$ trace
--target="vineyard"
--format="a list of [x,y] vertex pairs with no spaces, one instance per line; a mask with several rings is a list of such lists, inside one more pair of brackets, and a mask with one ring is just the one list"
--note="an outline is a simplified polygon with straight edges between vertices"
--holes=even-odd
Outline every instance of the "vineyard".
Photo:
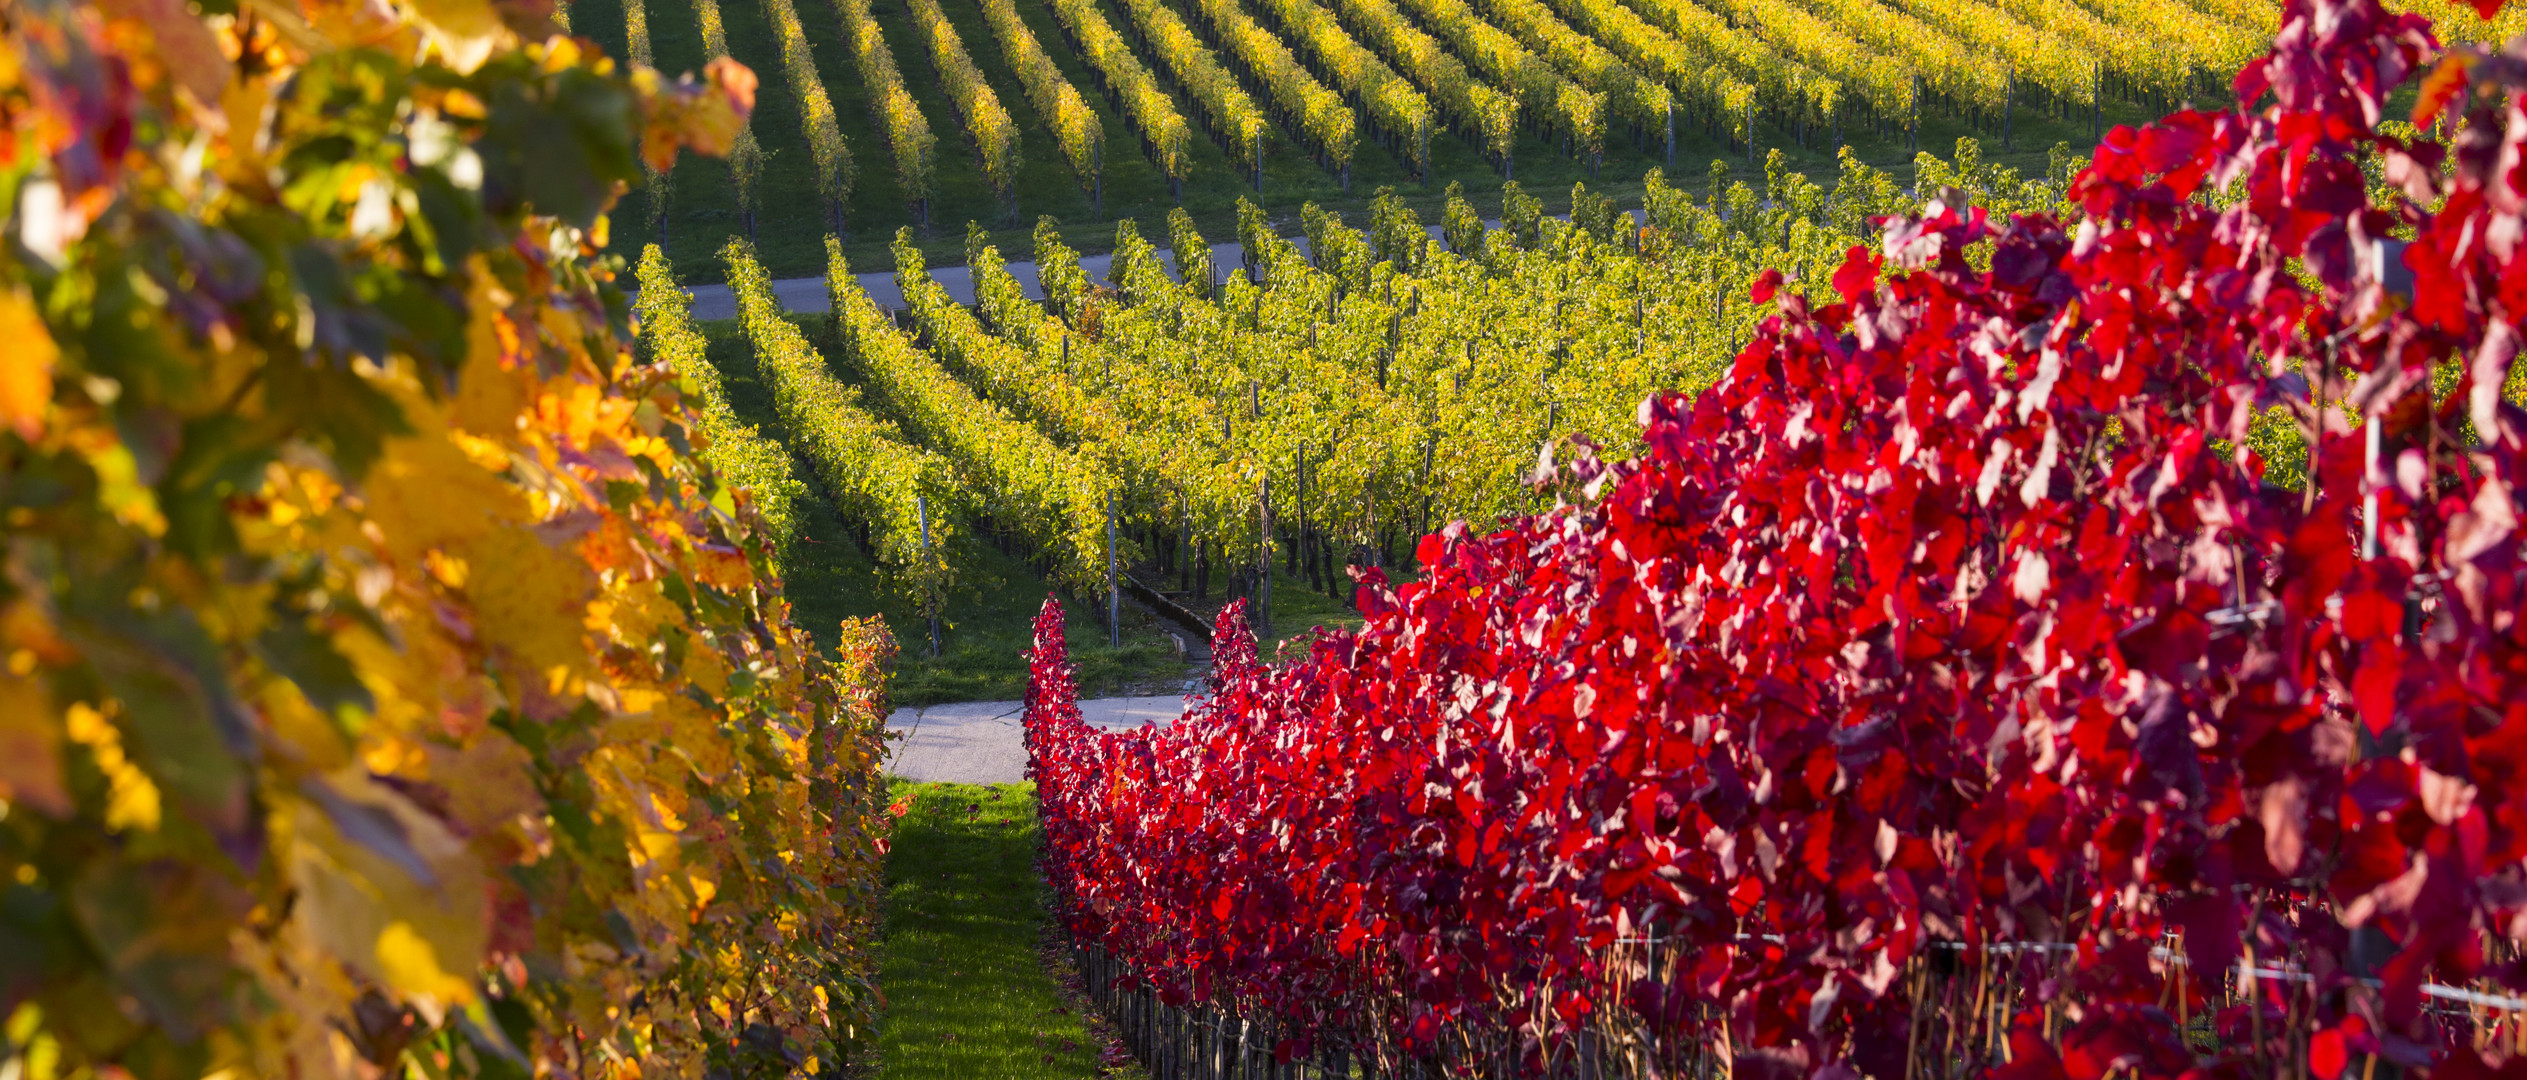
[[356,22],[282,3],[205,19],[178,5],[99,9],[37,1],[0,16],[0,167],[15,245],[0,261],[0,498],[7,520],[0,601],[0,986],[0,1070],[12,1076],[755,1075],[837,1069],[873,1030],[890,633],[881,622],[801,626],[780,589],[779,550],[795,525],[786,450],[732,417],[674,290],[642,290],[642,360],[606,241],[616,188],[671,171],[681,152],[740,154],[758,79],[732,61],[674,83],[494,17],[404,21],[381,7]]
[[[1006,247],[1039,215],[1106,231],[1123,218],[1150,229],[1180,206],[1214,231],[1230,228],[1241,196],[1284,224],[1305,201],[1358,214],[1381,186],[1429,216],[1449,182],[1484,191],[1508,180],[1559,193],[1576,180],[1634,199],[1643,173],[1726,159],[1750,183],[1776,148],[1801,172],[1832,172],[1846,147],[1877,168],[1903,172],[1916,154],[1975,137],[1995,159],[2034,172],[2054,143],[2090,147],[2107,127],[2225,96],[2228,77],[2268,41],[2276,15],[2268,0],[1172,0],[993,0],[987,3],[729,4],[722,0],[574,0],[571,27],[612,55],[646,57],[664,72],[698,68],[721,49],[768,77],[749,134],[761,148],[726,161],[696,158],[636,185],[625,205],[687,281],[723,279],[716,253],[734,236],[747,239],[777,279],[820,274],[823,235],[843,235],[855,260],[877,255],[901,225],[916,225],[932,259],[948,252],[963,221],[984,221]],[[2401,0],[2459,40],[2507,40],[2521,16],[2482,17],[2446,0]]]
[[[0,1078],[1138,1076],[1159,1080],[2489,1080],[2527,1067],[2527,743],[2527,366],[2527,77],[2520,9],[2404,0],[601,0],[372,6],[24,0],[0,12],[0,826]],[[891,705],[976,699],[1005,675],[1012,784],[909,781]],[[1084,690],[1202,672],[1180,720],[1092,724]],[[693,280],[725,281],[735,318],[698,319]]]
[[[1675,340],[1615,353],[1675,358],[1621,437],[1528,430],[1543,450],[1516,488],[1541,504],[1419,534],[1412,581],[1350,558],[1364,622],[1268,665],[1257,655],[1246,601],[1219,612],[1209,687],[1177,723],[1117,732],[1082,724],[1059,600],[1039,620],[1025,721],[1051,883],[1095,997],[1161,1077],[2259,1077],[2496,1076],[2527,1062],[2518,734],[2527,571],[2517,527],[2527,441],[2515,319],[2521,280],[2514,154],[2527,135],[2527,75],[2484,52],[2439,50],[2425,20],[2354,1],[2290,4],[2278,43],[2238,75],[2238,107],[2116,130],[2069,182],[2020,203],[1937,182],[1865,242],[1765,251],[1731,338],[1708,354]],[[1411,228],[1348,234],[1320,215],[1308,224],[1334,304],[1400,279],[1440,307],[1452,257],[1419,251]],[[1618,267],[1691,258],[1700,207],[1653,183],[1650,226],[1604,254]],[[1574,238],[1612,215],[1579,195],[1567,232],[1517,202],[1481,244]],[[1590,314],[1596,332],[1646,334],[1640,309]],[[1870,214],[1863,173],[1824,204]],[[2390,93],[2416,84],[2409,121],[2378,123]],[[1741,191],[1711,200],[1742,221],[1759,205]],[[1378,388],[1413,394],[1380,352]],[[1562,305],[1532,279],[1504,290]],[[1626,295],[1602,277],[1582,302]]]

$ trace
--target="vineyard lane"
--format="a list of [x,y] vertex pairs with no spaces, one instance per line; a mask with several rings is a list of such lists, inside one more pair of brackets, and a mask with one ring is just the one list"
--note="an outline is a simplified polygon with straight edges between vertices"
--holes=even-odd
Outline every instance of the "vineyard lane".
[[[885,772],[908,780],[974,783],[1011,783],[1025,780],[1026,753],[1021,722],[1021,701],[955,703],[897,710],[888,718],[888,729],[903,736],[892,747]],[[1083,720],[1091,726],[1117,731],[1176,719],[1185,709],[1184,697],[1171,695],[1090,699],[1079,702]]]
[[[830,309],[830,300],[823,277],[776,279],[771,284],[777,301],[785,311],[795,314],[825,313]],[[690,286],[691,317],[702,322],[737,318],[734,295],[726,284]],[[857,284],[882,308],[902,308],[904,301],[893,271],[856,274]],[[969,268],[961,266],[931,267],[930,276],[959,304],[970,305],[975,301]],[[1211,245],[1212,263],[1220,280],[1242,272],[1243,246],[1234,242]],[[1033,262],[1016,261],[1005,264],[1030,300],[1042,300],[1042,293]],[[1081,267],[1094,282],[1107,285],[1109,255],[1082,256]],[[1176,273],[1174,253],[1163,247],[1154,252],[1171,275]],[[1287,237],[1307,257],[1311,246],[1304,236]],[[1440,226],[1427,227],[1435,243],[1445,241]],[[1486,228],[1499,229],[1500,221],[1486,220]],[[1624,211],[1639,222],[1641,211]],[[1566,221],[1568,215],[1554,215]]]

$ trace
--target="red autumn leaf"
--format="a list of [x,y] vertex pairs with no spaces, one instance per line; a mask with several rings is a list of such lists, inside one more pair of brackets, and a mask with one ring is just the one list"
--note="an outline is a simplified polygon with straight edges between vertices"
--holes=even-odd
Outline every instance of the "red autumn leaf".
[[1767,269],[1758,276],[1750,287],[1750,298],[1754,303],[1763,304],[1772,301],[1780,289],[1785,279],[1782,273],[1776,269]]

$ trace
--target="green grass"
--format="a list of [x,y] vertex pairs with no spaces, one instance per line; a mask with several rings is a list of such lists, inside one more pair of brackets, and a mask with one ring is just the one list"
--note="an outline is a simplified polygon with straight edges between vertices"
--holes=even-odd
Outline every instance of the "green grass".
[[[870,557],[857,545],[803,462],[793,461],[794,474],[808,480],[810,494],[801,510],[798,540],[785,557],[784,586],[796,621],[831,644],[833,627],[843,618],[881,616],[892,630],[902,650],[889,690],[894,706],[1022,698],[1027,671],[1020,655],[1032,642],[1031,622],[1051,588],[1024,564],[975,539],[952,553],[965,581],[945,598],[941,656],[928,655],[927,628],[911,598],[886,587]],[[1066,596],[1067,630],[1083,696],[1175,693],[1199,673],[1178,657],[1157,621],[1135,607],[1125,604],[1121,645],[1110,645],[1097,600]],[[748,343],[735,321],[701,323],[711,361],[722,373],[734,412],[772,438],[787,440]],[[801,321],[813,340],[818,327]]]
[[[964,223],[972,218],[995,228],[994,241],[1012,259],[1031,251],[1026,232],[1038,215],[1050,214],[1066,226],[1066,239],[1087,254],[1110,248],[1114,220],[1131,217],[1145,235],[1164,239],[1166,211],[1178,203],[1123,116],[1112,109],[1040,0],[1020,0],[1019,11],[1047,52],[1098,112],[1107,134],[1103,206],[1094,206],[1022,92],[976,4],[943,5],[975,60],[1022,130],[1017,217],[993,199],[899,0],[880,0],[872,10],[938,141],[933,224],[922,245],[933,266],[961,264]],[[1431,182],[1416,181],[1383,145],[1365,138],[1356,153],[1350,192],[1288,141],[1268,151],[1263,191],[1198,129],[1192,169],[1180,200],[1213,242],[1234,239],[1234,207],[1239,196],[1255,198],[1291,233],[1299,206],[1310,200],[1360,219],[1375,189],[1387,184],[1434,225],[1448,181],[1461,181],[1485,215],[1497,215],[1500,178],[1470,142],[1442,134],[1433,136]],[[761,258],[775,278],[820,274],[824,226],[800,125],[759,0],[722,0],[733,53],[764,79],[752,128],[768,156],[756,241]],[[915,222],[827,0],[794,0],[858,171],[847,210],[854,265],[890,266],[884,247],[899,226]],[[714,252],[743,227],[724,163],[688,155],[676,168],[667,228],[669,254],[688,283],[723,280]],[[1574,180],[1638,207],[1642,175],[1662,162],[1663,146],[1636,149],[1623,124],[1615,123],[1599,170],[1527,134],[1514,151],[1517,179],[1554,212],[1565,212]],[[2087,148],[2091,119],[2083,109],[2054,117],[2026,105],[2015,112],[2014,150],[2002,151],[1996,117],[1978,124],[1960,116],[1929,116],[1922,125],[1919,148],[1945,156],[1961,135],[1981,138],[1986,160],[2040,176],[2055,142]],[[699,68],[704,58],[689,0],[647,0],[656,64],[669,75]],[[1730,161],[1736,177],[1761,185],[1761,166],[1680,116],[1672,183],[1695,190],[1713,158]],[[1793,132],[1759,121],[1758,146],[1785,148],[1793,168],[1830,187],[1836,163],[1829,132],[1810,131],[1804,148]],[[626,55],[620,0],[576,0],[571,9],[574,30],[616,56]],[[1910,183],[1912,155],[1903,134],[1853,126],[1843,133],[1863,159]],[[647,191],[635,191],[619,206],[617,236],[646,243]],[[2112,103],[2103,111],[2106,124],[2144,122],[2165,109]],[[1104,10],[1119,29],[1126,21],[1111,1]],[[1199,115],[1179,96],[1181,110],[1191,120]]]
[[1045,965],[1064,962],[1058,949],[1048,951],[1049,917],[1035,863],[1037,840],[1033,784],[976,785],[895,781],[889,794],[913,802],[895,829],[887,866],[888,907],[882,934],[881,987],[887,1001],[878,1036],[878,1076],[883,1080],[997,1080],[1001,1078],[1097,1078],[1101,1043],[1077,999],[1063,993]]

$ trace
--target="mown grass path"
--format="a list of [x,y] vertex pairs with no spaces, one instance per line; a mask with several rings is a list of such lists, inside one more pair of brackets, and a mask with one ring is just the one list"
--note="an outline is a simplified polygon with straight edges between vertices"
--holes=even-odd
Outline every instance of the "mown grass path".
[[1096,1078],[1116,1075],[1099,1067],[1101,1039],[1093,1036],[1078,1003],[1058,987],[1044,957],[1048,918],[1034,864],[1037,841],[1033,785],[895,782],[890,796],[911,802],[895,828],[887,866],[888,898],[880,985],[888,1003],[878,1031],[880,1080],[972,1080]]

